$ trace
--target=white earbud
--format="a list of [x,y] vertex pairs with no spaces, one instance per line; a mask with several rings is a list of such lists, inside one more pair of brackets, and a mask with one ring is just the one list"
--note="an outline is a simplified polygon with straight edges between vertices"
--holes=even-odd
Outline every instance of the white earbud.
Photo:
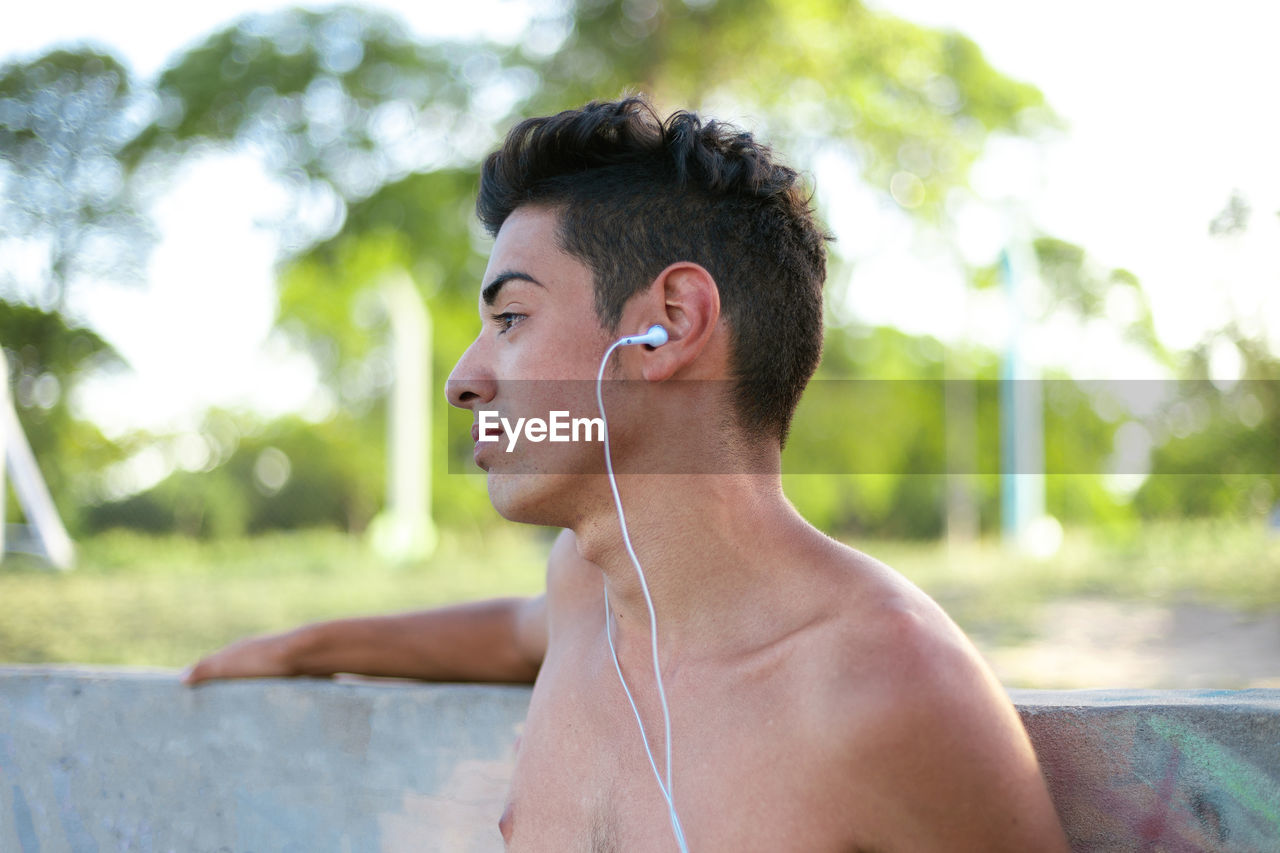
[[646,345],[657,347],[666,343],[669,339],[668,333],[663,326],[654,324],[644,334],[624,337],[617,342],[614,346]]

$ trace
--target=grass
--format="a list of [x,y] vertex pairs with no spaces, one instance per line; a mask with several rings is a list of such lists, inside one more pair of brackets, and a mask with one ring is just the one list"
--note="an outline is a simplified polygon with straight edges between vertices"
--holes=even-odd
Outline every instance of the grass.
[[547,536],[487,533],[468,542],[456,535],[445,535],[433,559],[419,566],[397,566],[375,558],[362,541],[335,532],[313,531],[232,541],[201,543],[179,538],[151,538],[118,533],[80,543],[79,564],[72,572],[56,573],[21,563],[0,569],[0,596],[6,614],[0,618],[0,662],[68,662],[181,667],[227,642],[246,635],[285,629],[304,622],[353,615],[415,609],[493,595],[534,594],[543,588]]
[[[221,542],[113,534],[81,542],[78,569],[57,574],[13,559],[0,568],[0,661],[181,666],[240,636],[288,628],[307,621],[361,614],[414,609],[482,597],[540,592],[550,535],[536,530],[512,528],[469,535],[446,533],[435,556],[423,565],[398,567],[375,558],[361,541],[333,532],[314,531]],[[1256,524],[1186,523],[1149,525],[1124,537],[1082,530],[1069,531],[1063,548],[1054,558],[1040,562],[1013,554],[991,541],[953,547],[938,543],[860,541],[853,544],[898,569],[939,600],[966,630],[989,643],[1012,644],[1032,634],[1037,605],[1060,597],[1093,596],[1162,603],[1194,601],[1251,610],[1280,609],[1280,539]]]
[[1185,521],[1152,523],[1120,534],[1088,529],[1068,530],[1061,549],[1051,558],[1039,561],[1013,552],[993,540],[948,547],[944,542],[927,546],[894,542],[862,543],[857,546],[893,566],[934,596],[967,632],[995,644],[1013,644],[1032,636],[1038,605],[1059,598],[1092,597],[1162,604],[1196,602],[1252,612],[1280,609],[1280,536],[1257,522]]

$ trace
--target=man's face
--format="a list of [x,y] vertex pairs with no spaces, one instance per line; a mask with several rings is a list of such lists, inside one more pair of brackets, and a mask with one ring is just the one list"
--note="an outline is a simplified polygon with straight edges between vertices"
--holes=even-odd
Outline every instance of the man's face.
[[[560,248],[557,237],[558,215],[550,209],[526,206],[513,211],[500,229],[485,272],[479,302],[482,330],[452,370],[446,391],[450,404],[472,411],[477,425],[481,411],[494,411],[514,425],[518,417],[546,419],[553,410],[568,410],[573,417],[593,417],[598,414],[591,391],[600,359],[610,340],[595,314],[592,270]],[[519,436],[512,452],[506,451],[511,437],[503,432],[496,441],[475,443],[475,463],[488,472],[489,493],[496,509],[508,519],[540,523],[563,523],[559,496],[573,494],[572,473],[598,469],[602,451],[599,442],[566,443],[530,442]]]

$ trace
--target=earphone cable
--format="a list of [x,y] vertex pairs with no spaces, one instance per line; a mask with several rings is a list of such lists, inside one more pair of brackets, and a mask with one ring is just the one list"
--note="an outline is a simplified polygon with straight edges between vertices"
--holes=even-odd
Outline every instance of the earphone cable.
[[612,344],[606,351],[602,359],[596,380],[596,396],[603,427],[603,441],[607,474],[620,524],[624,546],[638,575],[650,618],[651,649],[654,674],[663,717],[665,734],[666,783],[658,770],[643,721],[622,671],[612,638],[611,615],[607,586],[605,590],[606,635],[617,673],[638,724],[647,756],[657,782],[667,804],[673,832],[682,853],[689,852],[674,804],[672,788],[671,729],[670,715],[661,675],[658,648],[656,614],[643,569],[632,545],[612,463],[608,424],[602,393],[603,375],[609,359],[615,350],[627,340],[623,339]]

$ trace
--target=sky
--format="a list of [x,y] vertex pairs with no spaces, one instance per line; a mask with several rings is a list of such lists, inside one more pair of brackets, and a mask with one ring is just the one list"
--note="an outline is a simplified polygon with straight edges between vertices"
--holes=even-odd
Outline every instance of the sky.
[[[1084,246],[1099,263],[1136,273],[1153,303],[1158,334],[1172,348],[1186,348],[1233,317],[1280,345],[1280,128],[1275,87],[1280,78],[1279,12],[1250,0],[1225,0],[1212,7],[1113,0],[1079,0],[1071,4],[1034,4],[1012,0],[873,0],[872,6],[919,23],[959,30],[975,40],[998,70],[1037,85],[1068,127],[1053,143],[1037,148],[1016,140],[995,140],[972,178],[982,200],[960,218],[961,250],[972,261],[990,260],[1012,233],[1000,211],[1011,196],[1035,228]],[[249,406],[269,414],[300,410],[320,417],[330,404],[316,388],[312,367],[273,334],[275,237],[260,225],[285,203],[250,157],[221,156],[185,169],[153,211],[162,237],[152,257],[147,288],[88,290],[79,307],[132,364],[136,371],[86,387],[81,406],[112,435],[133,428],[185,429],[208,404]],[[1002,336],[1006,313],[997,293],[972,294],[953,265],[838,161],[817,166],[816,179],[842,250],[854,258],[846,299],[850,316],[953,339],[959,335],[993,344]],[[243,13],[290,5],[273,1],[182,4],[121,0],[109,4],[52,0],[26,6],[0,30],[0,61],[31,56],[55,44],[88,40],[122,53],[139,77],[153,76],[172,56]],[[1102,328],[1049,323],[1032,338],[1029,357],[1046,364],[1068,360],[1074,375],[1090,378],[1134,378],[1156,369]],[[419,35],[517,39],[532,4],[523,0],[478,0],[465,5],[398,0],[377,5],[396,11]],[[1237,239],[1210,238],[1207,226],[1235,190],[1254,208],[1252,226]],[[1231,374],[1238,363],[1224,350],[1214,369]]]

